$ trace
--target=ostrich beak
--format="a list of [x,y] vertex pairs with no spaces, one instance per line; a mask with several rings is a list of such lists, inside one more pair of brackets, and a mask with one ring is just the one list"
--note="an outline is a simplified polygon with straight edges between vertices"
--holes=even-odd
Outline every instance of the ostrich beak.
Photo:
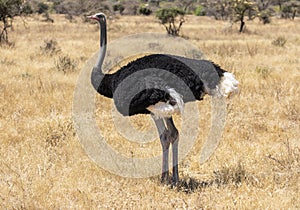
[[96,16],[92,15],[91,16],[87,16],[88,20],[89,19],[99,20],[98,19]]

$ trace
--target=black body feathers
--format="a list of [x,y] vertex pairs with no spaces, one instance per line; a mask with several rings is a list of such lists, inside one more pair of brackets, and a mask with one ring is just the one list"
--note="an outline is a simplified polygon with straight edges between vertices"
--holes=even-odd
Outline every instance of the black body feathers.
[[138,59],[121,68],[121,69],[112,74],[105,74],[97,90],[101,94],[107,97],[113,97],[117,110],[125,116],[137,114],[144,114],[151,113],[146,109],[151,105],[153,105],[161,101],[164,102],[173,102],[168,90],[168,89],[172,88],[182,96],[184,102],[187,102],[197,100],[201,100],[205,94],[209,94],[210,90],[214,90],[219,83],[221,78],[226,71],[222,69],[217,65],[207,60],[195,60],[177,56],[160,54],[152,54]]

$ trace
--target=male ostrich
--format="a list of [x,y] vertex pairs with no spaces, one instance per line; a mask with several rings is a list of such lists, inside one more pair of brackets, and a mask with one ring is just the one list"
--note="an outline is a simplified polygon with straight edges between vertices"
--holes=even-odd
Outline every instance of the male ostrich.
[[[88,17],[98,21],[100,25],[100,51],[98,59],[92,71],[91,80],[93,86],[98,93],[102,95],[113,99],[117,109],[123,116],[130,116],[138,114],[150,114],[155,122],[159,135],[163,151],[162,170],[161,182],[168,183],[169,179],[168,158],[170,144],[172,144],[172,184],[175,185],[179,183],[178,166],[178,139],[179,135],[172,118],[173,114],[183,111],[184,103],[197,100],[202,100],[205,94],[214,95],[225,97],[237,91],[238,82],[234,78],[233,74],[229,73],[222,69],[218,65],[206,60],[196,60],[172,55],[160,54],[151,54],[138,59],[128,64],[112,74],[104,74],[102,71],[102,66],[106,51],[107,40],[106,17],[102,12]],[[146,74],[135,77],[132,75],[146,71]],[[131,83],[125,80],[132,77],[136,80]],[[184,82],[182,86],[179,81]]]

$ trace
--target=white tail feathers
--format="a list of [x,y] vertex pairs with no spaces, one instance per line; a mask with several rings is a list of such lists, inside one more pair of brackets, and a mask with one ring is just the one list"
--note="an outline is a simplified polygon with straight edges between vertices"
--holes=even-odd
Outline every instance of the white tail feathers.
[[225,72],[219,84],[216,88],[217,91],[217,95],[220,96],[226,97],[230,97],[238,93],[238,86],[239,82],[237,81],[232,73],[226,72]]

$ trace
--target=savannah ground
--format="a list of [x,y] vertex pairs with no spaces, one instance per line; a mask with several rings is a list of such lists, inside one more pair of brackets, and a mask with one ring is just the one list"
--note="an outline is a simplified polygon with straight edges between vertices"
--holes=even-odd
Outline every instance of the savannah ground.
[[[210,18],[189,16],[183,27],[183,36],[200,48],[208,59],[212,60],[235,74],[240,83],[240,93],[228,102],[226,125],[220,145],[208,162],[199,166],[199,155],[202,143],[209,130],[210,108],[209,98],[197,103],[201,115],[198,124],[201,129],[194,147],[179,166],[182,183],[178,190],[160,184],[159,176],[140,179],[124,178],[110,173],[99,167],[87,156],[78,139],[73,125],[72,114],[73,95],[78,75],[85,63],[98,49],[98,26],[94,24],[84,23],[78,18],[75,23],[71,23],[62,16],[53,16],[54,23],[41,22],[41,17],[35,16],[26,18],[26,28],[20,19],[16,19],[14,31],[9,34],[14,46],[0,46],[0,110],[1,157],[0,162],[0,209],[102,209],[106,208],[123,209],[294,209],[300,208],[300,103],[300,20],[289,21],[274,18],[271,24],[263,25],[256,21],[247,23],[247,33],[239,34],[237,24],[230,30],[228,22],[218,22]],[[159,140],[142,146],[127,141],[115,131],[110,112],[112,105],[109,99],[97,95],[97,111],[98,125],[112,147],[130,156],[143,156],[147,153],[158,155],[161,151]],[[123,16],[108,21],[108,35],[110,41],[126,35],[142,32],[158,32],[165,33],[164,28],[152,17],[133,17]],[[154,126],[149,116],[136,116],[130,120],[137,129],[144,130]],[[74,65],[74,71],[60,72],[57,64],[62,57],[69,57]],[[45,41],[55,40],[60,50],[51,54],[45,50]],[[271,44],[280,37],[285,37],[286,45]],[[179,122],[180,118],[176,116],[175,123]]]

